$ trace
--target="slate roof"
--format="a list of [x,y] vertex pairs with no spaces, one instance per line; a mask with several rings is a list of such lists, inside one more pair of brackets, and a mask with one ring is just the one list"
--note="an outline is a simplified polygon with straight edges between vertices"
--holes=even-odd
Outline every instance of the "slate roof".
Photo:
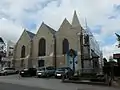
[[34,39],[32,38],[36,35],[35,34],[31,32],[26,30],[26,31],[31,39]]

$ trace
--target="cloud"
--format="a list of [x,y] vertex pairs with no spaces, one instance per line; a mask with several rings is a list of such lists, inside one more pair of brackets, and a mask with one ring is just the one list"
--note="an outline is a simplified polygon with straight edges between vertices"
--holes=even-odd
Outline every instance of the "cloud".
[[[112,45],[116,42],[115,40],[115,36],[113,35],[116,31],[118,33],[120,32],[120,28],[119,23],[120,23],[119,14],[120,0],[0,0],[0,25],[3,27],[0,27],[0,36],[1,36],[8,40],[9,39],[16,41],[20,36],[23,30],[23,28],[26,28],[31,31],[36,32],[40,25],[42,21],[43,21],[50,26],[56,30],[58,30],[59,27],[65,17],[71,22],[72,20],[73,15],[73,11],[76,10],[81,24],[84,28],[85,26],[85,18],[87,19],[87,23],[94,35],[97,40],[100,44],[101,48],[103,48],[104,54],[108,56],[109,55],[108,51],[109,53],[108,47],[110,47],[113,49],[110,49],[111,52],[114,51],[114,46]],[[110,40],[114,40],[111,43],[110,42]],[[111,38],[107,38],[110,37],[111,35]],[[107,45],[108,40],[109,42]]]
[[18,40],[19,37],[17,37],[21,35],[23,31],[22,27],[4,18],[3,18],[1,19],[0,20],[0,36],[4,38],[6,41],[10,40],[14,41],[14,42]]
[[109,58],[109,56],[113,56],[113,54],[118,53],[120,53],[120,48],[117,47],[118,43],[119,42],[116,42],[112,45],[107,45],[103,47],[103,54],[108,60]]

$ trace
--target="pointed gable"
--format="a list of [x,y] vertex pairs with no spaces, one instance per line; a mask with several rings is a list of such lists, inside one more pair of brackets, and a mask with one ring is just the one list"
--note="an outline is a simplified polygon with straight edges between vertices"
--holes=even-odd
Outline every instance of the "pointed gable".
[[45,26],[49,29],[52,34],[55,34],[56,32],[54,29],[45,24]]
[[57,33],[56,32],[54,29],[47,25],[43,22],[42,22],[41,26],[40,27],[40,28],[39,28],[37,33],[40,32],[38,31],[42,29],[41,28],[48,28],[46,29],[48,30],[53,34]]
[[81,27],[78,17],[76,11],[74,11],[74,13],[72,21],[72,27],[76,27],[80,26]]
[[71,27],[71,25],[67,19],[65,18],[62,23],[59,29],[63,29],[65,27],[66,28]]
[[30,37],[27,32],[25,28],[24,30],[20,37],[16,43],[16,44],[22,40],[26,40],[24,39],[29,40],[30,40]]

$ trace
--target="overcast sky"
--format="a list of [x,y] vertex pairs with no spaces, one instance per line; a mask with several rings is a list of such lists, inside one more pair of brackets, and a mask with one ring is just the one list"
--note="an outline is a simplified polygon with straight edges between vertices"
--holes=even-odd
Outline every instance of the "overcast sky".
[[97,41],[98,41],[103,52],[103,55],[108,58],[112,54],[120,51],[117,47],[116,37],[114,33],[116,32],[120,34],[120,0],[0,0],[0,36],[1,36],[6,40],[11,40],[15,42],[17,41],[24,29],[25,28],[35,33],[40,25],[42,21],[43,21],[50,26],[56,30],[58,30],[58,29],[64,18],[66,18],[71,22],[73,15],[74,10],[76,10],[77,13],[81,24],[83,26],[85,26],[85,18],[87,19],[87,23],[89,27],[95,36]]

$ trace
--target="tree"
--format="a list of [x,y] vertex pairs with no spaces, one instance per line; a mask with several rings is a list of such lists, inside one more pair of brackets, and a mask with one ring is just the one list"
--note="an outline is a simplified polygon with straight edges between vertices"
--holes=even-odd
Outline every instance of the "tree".
[[116,33],[115,33],[117,37],[117,40],[119,44],[118,43],[118,48],[120,48],[120,35]]

